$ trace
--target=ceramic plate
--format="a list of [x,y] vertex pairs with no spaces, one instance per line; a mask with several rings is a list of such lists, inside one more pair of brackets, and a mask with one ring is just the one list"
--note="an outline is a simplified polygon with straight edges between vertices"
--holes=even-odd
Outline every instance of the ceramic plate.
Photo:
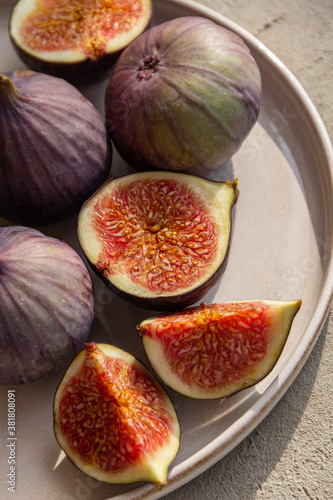
[[[179,416],[182,432],[179,453],[170,468],[168,482],[163,488],[147,484],[116,486],[99,483],[85,476],[63,457],[53,436],[52,423],[52,399],[61,374],[16,389],[17,437],[17,499],[64,500],[87,499],[100,500],[157,499],[187,482],[222,458],[252,431],[275,405],[293,381],[305,362],[319,335],[330,306],[332,294],[332,220],[333,210],[332,187],[332,150],[326,131],[316,110],[298,82],[288,70],[268,49],[237,25],[215,12],[190,1],[154,1],[154,24],[180,16],[199,15],[207,17],[239,34],[247,43],[261,70],[263,85],[262,107],[258,121],[240,150],[219,176],[230,180],[235,176],[239,179],[240,196],[236,207],[232,245],[227,269],[221,281],[205,298],[205,302],[242,300],[262,298],[284,300],[302,299],[303,304],[294,322],[285,348],[271,374],[257,385],[223,401],[198,401],[185,398],[169,391]],[[146,362],[136,325],[152,313],[130,305],[115,296],[94,276],[96,297],[96,319],[90,339],[114,343]],[[0,72],[23,68],[8,39],[7,28],[9,14],[14,2],[0,2]],[[8,471],[7,428],[7,391],[13,387],[1,387],[1,433],[0,466],[2,485]],[[44,233],[64,239],[80,253],[76,235],[76,217],[65,223],[42,229]],[[103,114],[105,82],[81,89]],[[119,175],[130,171],[115,153],[112,174]],[[3,485],[0,498],[6,497]],[[3,219],[1,225],[9,224]]]

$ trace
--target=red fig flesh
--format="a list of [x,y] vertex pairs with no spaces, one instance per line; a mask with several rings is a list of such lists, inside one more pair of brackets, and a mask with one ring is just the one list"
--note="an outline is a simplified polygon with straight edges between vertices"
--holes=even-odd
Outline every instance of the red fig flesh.
[[84,205],[79,214],[78,233],[81,246],[93,268],[112,290],[123,298],[146,308],[156,310],[172,310],[192,304],[201,298],[220,278],[226,265],[230,242],[232,209],[238,198],[237,182],[215,182],[186,174],[154,171],[137,173],[113,179],[105,183]]
[[258,382],[272,370],[283,348],[290,330],[292,322],[301,305],[300,300],[286,302],[263,300],[220,304],[204,305],[173,314],[157,316],[143,321],[140,326],[143,346],[152,367],[164,383],[183,395],[194,398],[205,399],[226,397]]
[[71,461],[86,474],[104,482],[117,483],[129,483],[139,481],[162,483],[166,481],[168,466],[176,455],[179,444],[179,426],[176,414],[170,399],[152,374],[133,356],[112,345],[89,343],[72,362],[59,385],[54,400],[54,428],[56,439]]
[[12,42],[19,55],[29,68],[79,82],[86,81],[87,78],[96,80],[97,73],[108,67],[129,43],[146,29],[151,17],[152,8],[150,0],[74,0],[70,2],[63,0],[19,0],[14,9],[11,16],[9,29]]

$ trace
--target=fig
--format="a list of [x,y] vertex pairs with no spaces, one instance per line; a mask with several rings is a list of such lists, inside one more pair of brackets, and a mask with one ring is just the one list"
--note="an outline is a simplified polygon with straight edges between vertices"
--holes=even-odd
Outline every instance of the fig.
[[24,70],[0,75],[0,125],[2,133],[0,139],[0,211],[2,216],[25,225],[46,225],[68,217],[78,212],[83,203],[108,177],[111,165],[112,152],[110,140],[103,120],[97,109],[73,86],[62,79],[28,70]]
[[201,299],[220,278],[226,266],[231,237],[232,211],[239,194],[237,182],[213,181],[183,173],[159,171],[132,173],[108,180],[82,207],[78,220],[78,234],[81,247],[93,269],[118,296],[141,307],[153,310],[173,310],[188,306]]
[[176,412],[170,399],[153,374],[137,359],[130,354],[112,345],[91,342],[77,355],[68,368],[57,389],[54,400],[54,432],[59,445],[73,464],[86,474],[100,481],[111,483],[129,483],[141,481],[156,483],[164,483],[167,479],[168,467],[178,451],[180,430]]
[[260,108],[261,90],[261,77],[259,68],[244,41],[235,33],[205,18],[188,16],[177,18],[149,29],[132,42],[121,54],[111,74],[105,93],[105,115],[114,145],[124,160],[138,170],[161,169],[184,172],[206,176],[220,168],[239,148],[257,121]]
[[153,369],[163,382],[175,391],[191,398],[210,399],[227,397],[260,381],[272,370],[286,342],[293,320],[301,305],[301,300],[287,301],[258,300],[206,305],[205,304],[172,314],[158,315],[143,321],[139,326],[144,350]]
[[45,235],[35,229],[19,226],[0,227],[0,384],[16,384],[32,382],[52,374],[64,368],[83,347],[90,331],[94,315],[94,299],[91,278],[83,261],[77,253],[65,242]]
[[149,25],[152,13],[151,0],[73,0],[69,2],[65,0],[19,0],[13,10],[10,18],[9,29],[10,38],[15,49],[19,56],[30,69],[64,78],[74,83],[86,83],[103,77],[105,72],[116,59],[121,51],[136,37],[144,31]]

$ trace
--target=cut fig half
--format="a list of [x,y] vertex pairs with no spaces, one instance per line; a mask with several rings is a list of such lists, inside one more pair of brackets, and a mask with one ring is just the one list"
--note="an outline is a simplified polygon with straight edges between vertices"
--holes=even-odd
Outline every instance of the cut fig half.
[[146,309],[169,311],[189,306],[202,298],[220,278],[226,266],[231,237],[232,211],[239,194],[237,182],[213,181],[187,174],[161,171],[151,171],[132,174],[109,180],[84,204],[79,214],[78,233],[80,244],[93,269],[117,295]]
[[98,0],[74,0],[70,2],[63,0],[19,0],[14,8],[10,19],[9,28],[10,37],[14,47],[20,57],[27,65],[31,69],[72,80],[86,79],[90,76],[96,79],[97,72],[113,63],[122,50],[149,26],[152,13],[151,0]]
[[54,430],[57,441],[70,460],[84,473],[100,481],[111,483],[129,483],[145,481],[155,483],[166,483],[168,468],[178,451],[180,431],[179,424],[173,404],[165,391],[154,376],[143,364],[130,354],[112,345],[90,342],[72,361],[59,385],[54,398]]
[[172,314],[155,316],[142,322],[139,327],[145,352],[152,367],[161,380],[168,386],[177,392],[186,396],[199,399],[210,399],[227,397],[262,380],[273,368],[283,349],[295,316],[301,306],[301,300],[287,301],[258,300],[206,305],[205,304]]

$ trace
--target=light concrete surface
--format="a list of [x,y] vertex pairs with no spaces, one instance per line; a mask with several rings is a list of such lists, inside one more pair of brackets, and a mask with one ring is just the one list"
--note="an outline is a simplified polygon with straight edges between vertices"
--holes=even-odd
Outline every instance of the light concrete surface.
[[[205,472],[184,486],[164,496],[164,500],[333,500],[333,326],[333,312],[331,312],[309,358],[295,381],[277,405],[256,429],[229,454]],[[244,28],[267,46],[294,74],[310,97],[320,114],[330,136],[333,140],[333,0],[202,0],[198,2],[219,12]],[[20,500],[30,500],[19,495]],[[26,442],[30,443],[31,439],[26,438]],[[91,494],[97,494],[96,488]],[[59,500],[63,500],[64,496],[59,496]]]
[[[215,465],[183,487],[165,496],[165,500],[292,500],[333,500],[333,404],[333,313],[331,313],[311,354],[296,380],[270,414],[241,444]],[[201,0],[200,2],[224,15],[244,28],[262,42],[292,71],[312,100],[320,114],[329,134],[333,139],[333,0]]]

